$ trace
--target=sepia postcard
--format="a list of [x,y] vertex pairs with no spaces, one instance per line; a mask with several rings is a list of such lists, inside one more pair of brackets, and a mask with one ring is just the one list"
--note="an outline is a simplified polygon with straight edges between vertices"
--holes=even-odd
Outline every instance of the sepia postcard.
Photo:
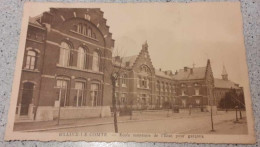
[[243,33],[243,23],[239,2],[168,3],[126,3],[122,4],[110,3],[37,3],[29,2],[25,4],[15,72],[14,77],[5,140],[72,141],[166,142],[213,143],[228,143],[255,144],[254,119],[252,109]]

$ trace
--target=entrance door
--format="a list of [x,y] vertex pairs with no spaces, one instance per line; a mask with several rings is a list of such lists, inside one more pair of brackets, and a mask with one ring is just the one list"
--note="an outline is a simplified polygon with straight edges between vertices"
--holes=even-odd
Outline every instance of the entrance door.
[[21,104],[21,108],[20,115],[28,115],[29,106],[32,101],[33,94],[33,90],[34,84],[32,83],[26,82],[28,83],[24,83],[23,86],[22,99]]
[[182,106],[185,107],[186,107],[186,100],[182,100]]

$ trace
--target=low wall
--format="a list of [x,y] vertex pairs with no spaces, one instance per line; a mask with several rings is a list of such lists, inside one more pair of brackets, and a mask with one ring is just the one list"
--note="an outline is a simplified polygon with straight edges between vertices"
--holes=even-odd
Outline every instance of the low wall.
[[[110,117],[111,115],[111,113],[110,106],[98,106],[96,107],[61,107],[60,110],[60,119],[78,119],[83,118],[100,117]],[[39,121],[47,121],[52,120],[58,118],[59,108],[60,107],[53,107],[45,106],[41,106],[40,108],[39,106],[36,115],[36,120]]]

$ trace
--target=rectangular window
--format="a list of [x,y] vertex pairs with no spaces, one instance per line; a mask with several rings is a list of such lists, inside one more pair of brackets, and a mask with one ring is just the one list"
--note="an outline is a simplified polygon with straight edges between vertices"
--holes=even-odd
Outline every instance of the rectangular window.
[[98,106],[99,104],[99,98],[98,100],[99,94],[99,84],[94,83],[92,84],[91,85],[91,89],[90,93],[91,97],[91,106]]
[[199,89],[195,89],[195,95],[201,95],[199,93]]
[[74,106],[78,106],[76,107],[80,106],[83,106],[85,102],[84,95],[84,91],[85,83],[83,82],[76,82],[75,85],[76,95],[74,97]]
[[121,104],[127,104],[126,94],[124,93],[122,93],[121,96]]
[[200,104],[200,100],[198,99],[196,99],[196,104]]
[[182,94],[180,95],[185,96],[185,90],[181,90]]
[[115,82],[115,86],[118,87],[119,87],[119,80],[118,78]]
[[66,106],[67,98],[67,89],[68,81],[62,79],[58,79],[56,85],[58,89],[58,96],[57,98],[59,102],[60,106]]
[[122,87],[126,87],[126,75],[125,75],[123,76],[122,77]]

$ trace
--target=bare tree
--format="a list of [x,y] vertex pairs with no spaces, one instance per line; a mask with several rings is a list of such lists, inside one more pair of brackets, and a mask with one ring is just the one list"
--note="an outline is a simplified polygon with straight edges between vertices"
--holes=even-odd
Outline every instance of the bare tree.
[[115,65],[113,65],[113,59],[111,60],[111,64],[110,66],[106,66],[106,64],[104,64],[104,72],[108,72],[110,77],[112,89],[112,108],[114,120],[114,127],[115,133],[118,133],[117,115],[116,96],[116,84],[119,79],[121,74],[124,72],[122,68],[123,68],[123,66],[122,57],[124,56],[120,57],[121,50],[115,49],[114,50],[112,55],[117,57],[120,59],[119,63],[118,61],[114,61],[115,63]]

